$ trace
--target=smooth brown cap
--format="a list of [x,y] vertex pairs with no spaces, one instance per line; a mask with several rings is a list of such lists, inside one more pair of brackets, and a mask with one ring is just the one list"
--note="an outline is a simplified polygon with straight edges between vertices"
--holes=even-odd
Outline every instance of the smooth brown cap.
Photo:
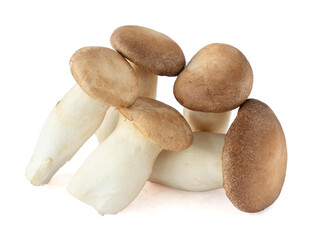
[[83,90],[91,97],[103,103],[117,107],[122,106],[126,107],[132,105],[138,96],[139,90],[138,81],[134,71],[128,62],[117,52],[111,49],[102,47],[84,47],[74,53],[70,60],[70,67],[73,77]]
[[257,212],[271,205],[278,197],[280,193],[285,179],[287,160],[287,151],[286,142],[283,130],[279,121],[272,110],[266,104],[254,99],[249,99],[240,108],[237,116],[230,128],[226,136],[223,152],[223,175],[224,187],[226,194],[233,204],[239,209],[246,212]]
[[133,122],[134,126],[139,130],[141,134],[165,150],[174,151],[180,151],[186,149],[192,144],[193,138],[192,132],[188,124],[182,115],[176,110],[170,106],[156,100],[148,98],[139,97],[131,107],[127,108],[120,108],[118,109],[121,114],[128,119]]
[[151,72],[157,75],[174,76],[178,75],[185,65],[185,58],[181,49],[177,43],[167,36],[151,29],[139,26],[123,26],[116,29],[111,36],[110,42],[113,47],[125,57],[148,72]]
[[214,43],[206,46],[196,53],[184,70],[178,76],[174,85],[174,94],[179,103],[185,107],[192,110],[204,112],[225,112],[236,108],[242,104],[248,97],[251,91],[253,83],[253,74],[251,66],[245,56],[235,47],[225,44]]

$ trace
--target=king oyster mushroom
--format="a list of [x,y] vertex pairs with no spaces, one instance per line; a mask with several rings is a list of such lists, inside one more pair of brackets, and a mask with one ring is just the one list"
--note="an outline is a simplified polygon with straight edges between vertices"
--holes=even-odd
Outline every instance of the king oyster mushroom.
[[283,130],[277,118],[272,110],[264,103],[254,99],[248,99],[240,108],[237,116],[226,135],[213,133],[201,132],[197,132],[193,133],[194,139],[193,144],[188,148],[180,152],[171,152],[164,149],[155,162],[152,173],[149,180],[155,182],[183,190],[194,191],[204,191],[221,188],[223,184],[227,195],[233,204],[239,209],[246,212],[257,212],[271,205],[278,197],[282,189],[286,173],[287,159],[287,151],[286,142]]
[[32,157],[26,168],[26,178],[34,185],[42,185],[48,183],[57,170],[70,160],[83,144],[97,129],[100,125],[109,106],[121,107],[127,107],[134,103],[138,95],[138,82],[133,69],[125,59],[117,52],[108,48],[100,47],[85,47],[74,53],[70,60],[70,66],[72,74],[78,84],[73,87],[54,108],[50,114],[43,127],[40,134]]
[[119,108],[120,114],[117,127],[106,140],[99,145],[90,155],[73,177],[67,189],[74,197],[92,206],[101,214],[114,214],[119,212],[131,203],[140,192],[151,173],[155,159],[164,148],[171,151],[180,151],[189,147],[192,142],[192,133],[190,127],[180,113],[173,108],[165,104],[153,99],[139,97],[131,107],[127,108]]
[[184,106],[184,116],[190,125],[193,131],[203,131],[221,133],[225,133],[228,127],[231,113],[231,111],[241,105],[248,97],[251,91],[253,83],[253,74],[251,66],[245,56],[235,47],[225,44],[214,43],[206,46],[199,50],[180,74],[177,78],[174,85],[174,95],[180,104]]

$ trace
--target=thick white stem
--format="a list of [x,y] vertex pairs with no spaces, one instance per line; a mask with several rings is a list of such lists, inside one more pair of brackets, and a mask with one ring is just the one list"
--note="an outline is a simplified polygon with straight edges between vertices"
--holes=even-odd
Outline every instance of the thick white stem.
[[160,153],[155,162],[152,173],[149,180],[153,182],[160,183],[175,188],[188,191],[206,191],[219,188],[222,188],[223,184],[222,175],[222,153],[225,139],[225,135],[221,134],[202,132],[195,132],[193,135],[193,144],[185,150],[178,152],[173,152],[164,150]]
[[120,115],[117,127],[107,139],[93,151],[76,173],[69,184],[67,190],[76,198],[92,206],[101,214],[113,214],[117,213],[126,207],[134,200],[141,190],[149,177],[151,173],[154,161],[162,149],[143,136],[133,125],[134,124]]
[[57,170],[73,157],[73,156],[88,138],[94,133],[101,123],[108,107],[105,105],[91,98],[76,84],[57,104],[48,117],[41,131],[32,157],[26,169],[26,176],[33,185],[40,185],[48,183]]
[[[139,96],[144,97],[152,98],[154,99],[156,98],[157,88],[157,80],[158,76],[152,73],[147,72],[133,63],[129,61],[130,65],[132,66],[135,71],[139,84]],[[119,113],[118,112],[115,108],[110,108],[107,112],[105,117],[102,123],[96,132],[97,137],[100,144],[110,135],[117,125]]]
[[152,73],[146,71],[139,67],[133,63],[129,61],[130,64],[135,71],[136,75],[138,79],[139,85],[139,96],[144,97],[152,98],[154,99],[156,98],[157,90],[157,82],[158,76]]
[[193,132],[199,132],[201,131],[219,133],[226,133],[227,130],[229,125],[231,113],[233,111],[229,111],[221,113],[213,113],[203,112],[193,111],[186,108],[184,108],[183,114],[185,119],[186,119],[190,126]]
[[97,130],[96,133],[97,138],[100,144],[113,132],[117,125],[119,118],[119,113],[117,109],[113,107],[110,107],[107,111],[103,120],[101,124]]

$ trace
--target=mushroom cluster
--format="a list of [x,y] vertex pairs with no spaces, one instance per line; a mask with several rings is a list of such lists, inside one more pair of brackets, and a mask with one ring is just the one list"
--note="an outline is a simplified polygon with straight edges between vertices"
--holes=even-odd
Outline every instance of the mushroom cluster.
[[[248,99],[253,86],[253,74],[251,66],[243,53],[233,46],[217,43],[210,44],[199,50],[186,66],[183,51],[175,41],[163,34],[148,28],[137,26],[121,26],[112,33],[110,41],[114,50],[106,47],[84,47],[75,52],[70,60],[70,70],[77,84],[57,103],[43,126],[33,154],[26,168],[26,177],[35,186],[47,184],[58,170],[76,153],[89,137],[96,132],[100,144],[88,157],[72,178],[67,187],[68,192],[78,199],[92,206],[101,214],[116,214],[125,208],[137,197],[147,180],[187,191],[205,191],[224,187],[226,194],[234,206],[244,212],[255,212],[260,211],[271,205],[279,196],[285,179],[287,159],[287,152],[285,136],[279,121],[273,111],[264,103],[255,99]],[[172,107],[156,100],[157,84],[157,76],[177,76],[173,90],[175,98],[184,107],[183,116]],[[232,125],[228,128],[232,110],[240,108]]]

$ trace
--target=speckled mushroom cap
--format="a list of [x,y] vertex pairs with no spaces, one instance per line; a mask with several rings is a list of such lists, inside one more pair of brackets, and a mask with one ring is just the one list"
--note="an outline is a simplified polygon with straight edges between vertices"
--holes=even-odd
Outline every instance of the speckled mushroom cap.
[[173,108],[163,103],[153,99],[141,97],[140,96],[130,108],[118,108],[119,112],[127,119],[133,121],[134,126],[138,129],[141,134],[165,150],[174,151],[180,151],[186,149],[192,144],[193,138],[192,132],[187,122],[179,112]]
[[287,162],[287,151],[284,133],[279,121],[272,110],[264,103],[254,99],[248,99],[240,108],[237,116],[230,128],[226,136],[223,152],[223,179],[225,192],[233,204],[239,209],[246,212],[256,212],[262,210],[270,205],[276,200],[280,193],[284,182]]
[[134,103],[134,102],[138,96],[139,90],[138,80],[133,69],[127,61],[117,52],[111,49],[102,47],[84,47],[75,52],[70,59],[70,67],[73,77],[82,89],[91,97],[103,103],[117,107],[122,106],[127,107]]
[[253,74],[251,66],[245,56],[235,47],[225,44],[214,43],[206,46],[197,52],[186,67],[178,76],[174,85],[174,94],[179,103],[185,107],[192,110],[204,112],[223,112],[231,110],[241,105],[248,97],[251,91],[253,83]]
[[185,65],[185,58],[181,49],[177,43],[167,36],[151,29],[139,26],[123,26],[116,29],[111,36],[110,42],[113,47],[125,57],[140,67],[149,72],[151,72],[157,75],[174,76],[178,75]]

